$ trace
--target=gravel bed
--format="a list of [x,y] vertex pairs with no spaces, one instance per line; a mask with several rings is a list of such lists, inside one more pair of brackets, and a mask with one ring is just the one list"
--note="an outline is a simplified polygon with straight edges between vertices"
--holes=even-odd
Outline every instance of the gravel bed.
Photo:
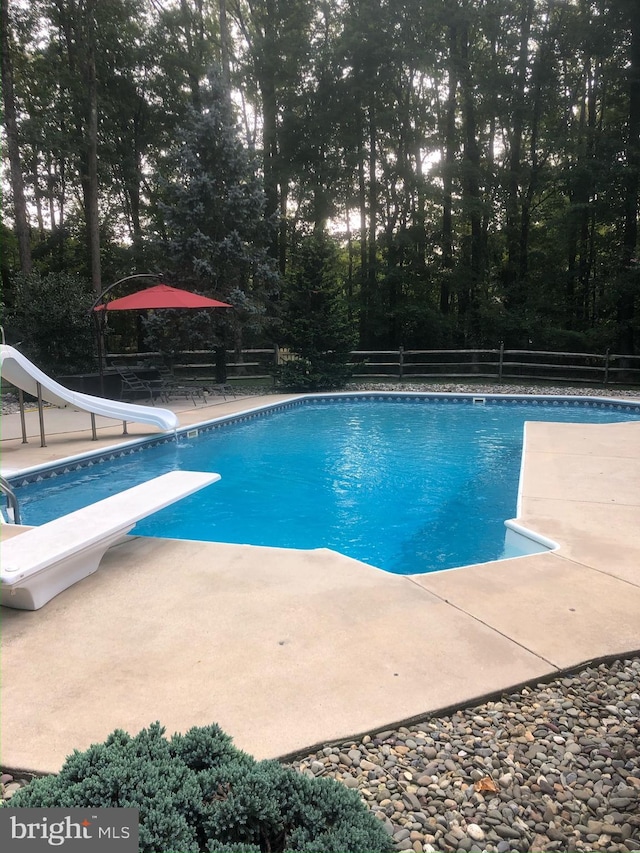
[[640,388],[632,390],[628,389],[615,389],[599,387],[582,387],[539,385],[528,384],[522,385],[511,383],[495,383],[489,382],[477,383],[452,382],[421,384],[404,382],[402,383],[370,383],[350,384],[347,390],[358,391],[399,391],[433,393],[511,394],[524,395],[585,396],[635,398],[640,399]]
[[419,724],[381,732],[323,748],[291,765],[308,776],[328,776],[356,790],[394,839],[396,850],[469,852],[602,850],[621,853],[640,850],[640,656],[595,666],[445,716],[428,718]]

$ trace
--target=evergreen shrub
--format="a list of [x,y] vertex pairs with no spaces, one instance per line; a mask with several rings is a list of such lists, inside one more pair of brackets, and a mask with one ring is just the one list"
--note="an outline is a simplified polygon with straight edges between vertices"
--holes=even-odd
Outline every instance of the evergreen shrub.
[[103,742],[69,756],[58,775],[35,779],[14,794],[6,807],[127,807],[140,809],[140,853],[277,853],[282,850],[303,853],[389,853],[394,849],[390,838],[378,820],[367,809],[356,792],[330,779],[307,777],[272,760],[258,761],[235,747],[231,739],[216,725],[193,728],[185,734],[166,739],[158,722],[133,737],[118,729]]
[[356,337],[353,322],[350,318],[341,275],[338,245],[325,234],[315,234],[304,239],[294,254],[283,301],[282,324],[279,342],[288,347],[296,357],[275,369],[276,386],[282,390],[297,391],[331,390],[344,387],[356,368],[350,361],[350,351],[355,347]]
[[88,281],[67,273],[27,274],[15,275],[11,302],[3,319],[8,342],[19,341],[19,348],[45,372],[54,375],[84,371],[93,367],[93,355],[95,348],[95,336],[89,310],[94,298]]
[[332,358],[332,354],[317,354],[313,360],[301,359],[293,359],[275,368],[274,373],[277,389],[294,392],[338,390],[344,387],[355,371],[357,365],[347,362],[348,354]]

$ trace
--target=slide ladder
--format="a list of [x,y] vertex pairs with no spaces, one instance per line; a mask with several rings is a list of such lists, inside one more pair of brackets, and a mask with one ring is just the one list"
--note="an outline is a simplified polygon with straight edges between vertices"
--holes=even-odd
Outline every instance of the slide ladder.
[[19,525],[21,524],[21,519],[18,499],[11,485],[4,477],[0,476],[0,490],[7,498],[8,522]]

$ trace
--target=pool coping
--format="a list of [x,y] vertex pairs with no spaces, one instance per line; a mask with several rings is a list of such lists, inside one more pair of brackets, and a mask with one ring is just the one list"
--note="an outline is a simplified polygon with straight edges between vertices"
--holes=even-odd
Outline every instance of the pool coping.
[[[631,535],[638,530],[640,499],[629,483],[640,470],[639,424],[604,425],[543,424],[526,431],[518,522],[561,543],[558,551],[421,576],[390,576],[328,551],[292,553],[249,546],[189,546],[169,540],[132,540],[110,552],[101,570],[35,613],[3,610],[2,764],[42,772],[55,771],[68,752],[102,739],[118,724],[133,729],[157,718],[178,730],[216,718],[241,746],[259,757],[274,757],[414,719],[565,670],[589,660],[634,652],[640,647],[640,550]],[[187,638],[173,633],[175,661],[162,661],[147,651],[148,677],[141,679],[132,673],[83,689],[75,667],[100,662],[101,672],[114,660],[126,661],[136,633],[129,622],[144,620],[152,627],[177,619],[196,593],[214,606],[220,624],[210,625],[191,612]],[[197,639],[203,649],[213,634],[224,656],[207,656],[208,679],[196,684],[182,672]],[[167,667],[173,680],[194,694],[186,705],[162,682],[157,699],[149,686]],[[163,581],[169,584],[181,559],[185,568],[174,609],[162,598]],[[83,635],[87,649],[69,648],[65,638]],[[249,634],[242,633],[238,613],[252,626]],[[42,714],[47,712],[51,727],[40,732]],[[125,686],[135,708],[122,705]],[[168,710],[168,720],[156,710],[158,703]],[[199,566],[209,566],[204,579]]]

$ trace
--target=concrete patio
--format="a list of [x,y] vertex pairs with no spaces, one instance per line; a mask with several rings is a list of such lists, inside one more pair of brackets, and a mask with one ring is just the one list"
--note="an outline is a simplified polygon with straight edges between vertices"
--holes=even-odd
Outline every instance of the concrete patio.
[[[246,546],[130,537],[107,554],[98,571],[33,613],[2,608],[2,766],[55,773],[69,753],[104,739],[115,727],[134,732],[158,719],[170,733],[217,721],[238,746],[260,758],[284,755],[320,743],[378,729],[519,685],[601,656],[624,654],[640,648],[640,423],[602,425],[528,424],[519,522],[561,544],[557,551],[422,576],[394,576],[324,549],[308,552]],[[47,410],[47,448],[39,448],[37,413],[29,413],[30,444],[21,445],[18,415],[4,416],[2,426],[2,470],[21,469],[154,432],[132,425],[124,438],[119,424],[98,419],[99,441],[91,443],[89,415],[66,410]],[[280,399],[272,396],[178,407],[182,425],[190,424]]]

